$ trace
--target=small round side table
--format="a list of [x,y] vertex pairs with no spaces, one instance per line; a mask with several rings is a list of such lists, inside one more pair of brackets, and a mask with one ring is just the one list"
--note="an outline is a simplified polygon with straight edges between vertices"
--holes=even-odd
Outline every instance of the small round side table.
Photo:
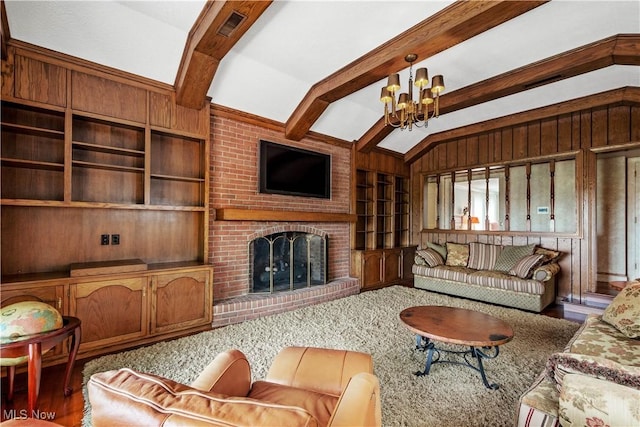
[[[42,361],[42,352],[51,348],[71,336],[71,346],[66,367],[63,394],[68,397],[72,391],[69,385],[72,372],[81,339],[81,320],[75,317],[63,316],[63,327],[49,332],[33,335],[26,339],[0,343],[0,352],[4,358],[15,358],[28,355],[28,418],[34,413],[39,393]],[[14,389],[15,366],[8,366],[8,399],[12,401]]]

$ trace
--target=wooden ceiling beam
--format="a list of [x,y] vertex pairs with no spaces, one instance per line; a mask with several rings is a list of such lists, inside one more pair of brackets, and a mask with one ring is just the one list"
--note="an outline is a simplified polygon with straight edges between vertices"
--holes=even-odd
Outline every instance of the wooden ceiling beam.
[[246,1],[228,0],[216,0],[207,2],[191,30],[187,40],[175,82],[176,96],[177,103],[182,106],[199,109],[204,103],[219,63],[244,34],[256,21],[272,2],[271,0]]
[[7,44],[10,39],[10,34],[8,21],[7,17],[5,4],[4,0],[0,0],[0,55],[3,60],[7,59]]
[[640,87],[624,87],[547,106],[523,112],[485,121],[430,135],[420,144],[415,146],[404,155],[404,162],[410,164],[418,160],[429,150],[442,143],[467,136],[487,132],[506,127],[518,125],[524,123],[570,113],[586,109],[601,107],[614,104],[622,104],[627,103],[636,105],[640,104]]
[[[640,65],[640,34],[623,34],[610,37],[525,66],[441,96],[440,101],[440,114],[444,114],[493,100],[547,84],[613,65]],[[374,129],[378,129],[378,122],[359,140],[357,148],[365,152],[377,144],[377,135],[372,135]],[[409,158],[424,154],[433,147],[432,140],[429,135],[406,154],[412,153]]]
[[287,121],[285,135],[288,139],[299,140],[306,134],[330,103],[353,93],[407,67],[404,57],[409,53],[416,53],[420,61],[432,56],[524,13],[547,2],[547,0],[533,1],[489,0],[491,1],[462,1],[456,2],[356,60],[314,85],[308,92]]
[[[640,61],[640,34],[613,36],[551,57],[502,74],[442,96],[440,100],[440,113],[444,114],[517,93],[613,65],[638,65]],[[629,51],[634,45],[636,50]],[[621,55],[615,52],[627,52]]]

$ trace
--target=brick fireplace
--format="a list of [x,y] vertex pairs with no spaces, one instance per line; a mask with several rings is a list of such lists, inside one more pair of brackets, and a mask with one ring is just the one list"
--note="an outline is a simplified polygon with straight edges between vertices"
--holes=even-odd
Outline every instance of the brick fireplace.
[[326,266],[327,242],[327,234],[319,230],[315,230],[306,228],[306,230],[277,231],[273,232],[267,231],[249,241],[250,293],[275,293],[296,290],[326,284],[327,270]]
[[[350,223],[346,221],[329,221],[315,222],[306,215],[304,221],[273,221],[278,212],[291,212],[329,214],[349,214],[351,148],[312,139],[304,139],[299,142],[287,141],[279,126],[264,126],[238,121],[225,114],[217,114],[214,108],[211,123],[210,216],[209,229],[209,261],[214,267],[213,287],[214,291],[214,327],[222,326],[347,296],[359,292],[359,280],[349,277],[350,243],[349,235]],[[276,233],[307,233],[325,236],[329,242],[326,254],[326,284],[301,288],[272,294],[264,293],[251,293],[252,267],[250,256],[250,242],[257,237],[270,235]],[[332,159],[331,199],[322,199],[258,193],[258,145],[262,139],[330,154]],[[226,209],[245,210],[252,213],[249,219],[220,219],[215,214]]]

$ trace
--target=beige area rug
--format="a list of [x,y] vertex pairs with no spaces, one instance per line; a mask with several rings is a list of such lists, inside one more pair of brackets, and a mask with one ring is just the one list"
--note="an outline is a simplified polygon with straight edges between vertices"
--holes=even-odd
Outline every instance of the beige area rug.
[[[562,349],[580,325],[569,321],[437,294],[423,290],[394,286],[288,312],[229,326],[187,337],[117,354],[105,356],[88,362],[84,369],[84,383],[92,373],[125,367],[160,375],[184,383],[190,383],[216,354],[230,348],[240,349],[250,360],[254,379],[264,378],[275,355],[286,345],[312,346],[362,351],[372,354],[375,372],[381,383],[383,426],[510,426],[514,424],[518,398],[542,371],[549,355]],[[415,377],[412,372],[424,369],[426,354],[415,349],[415,336],[399,321],[399,312],[414,305],[445,305],[477,310],[501,318],[511,325],[515,334],[514,339],[501,347],[499,356],[484,363],[489,381],[499,383],[499,390],[490,390],[484,387],[477,372],[464,366],[449,364],[435,364],[429,376]],[[90,426],[90,409],[84,386],[85,400],[84,426]]]

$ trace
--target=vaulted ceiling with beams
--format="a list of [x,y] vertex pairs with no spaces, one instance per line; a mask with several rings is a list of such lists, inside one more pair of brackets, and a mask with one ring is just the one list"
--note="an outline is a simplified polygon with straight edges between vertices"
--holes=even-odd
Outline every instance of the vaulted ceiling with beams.
[[[7,39],[15,39],[176,86],[178,103],[198,107],[210,97],[211,103],[284,123],[286,138],[299,140],[310,131],[357,144],[358,150],[367,151],[377,146],[414,158],[428,149],[430,136],[447,134],[456,128],[625,87],[640,87],[640,1],[626,1],[397,1],[393,0],[293,1],[27,1],[3,0],[3,50]],[[419,56],[413,68],[427,67],[430,75],[444,74],[446,89],[440,100],[441,117],[429,121],[429,127],[403,131],[384,126],[380,91],[390,73],[399,72],[404,91],[410,75],[404,57],[411,52]]]

